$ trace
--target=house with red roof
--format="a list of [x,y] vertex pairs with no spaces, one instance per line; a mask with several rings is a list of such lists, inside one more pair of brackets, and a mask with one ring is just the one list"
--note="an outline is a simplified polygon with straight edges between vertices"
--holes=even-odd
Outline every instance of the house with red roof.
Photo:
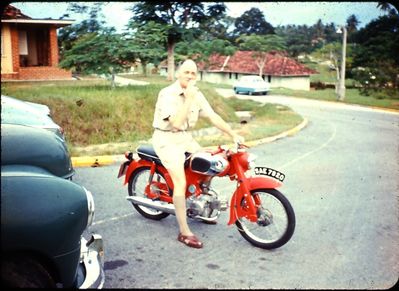
[[[319,73],[318,72],[305,66],[281,52],[272,51],[268,53],[266,57],[262,59],[262,64],[256,57],[256,52],[252,51],[237,51],[231,56],[227,56],[216,54],[212,55],[207,62],[200,62],[197,64],[199,73],[198,79],[204,81],[220,84],[226,84],[233,85],[241,76],[248,75],[260,75],[260,68],[262,66],[261,75],[264,80],[270,83],[270,88],[286,88],[296,90],[310,90],[310,75]],[[161,74],[166,76],[166,61],[161,67]]]
[[71,79],[72,75],[70,71],[62,69],[58,67],[59,59],[59,53],[57,37],[57,29],[72,24],[73,20],[38,19],[34,19],[24,14],[18,9],[9,4],[4,10],[1,17],[1,76],[2,80],[22,80]]
[[260,66],[263,65],[261,74],[263,79],[270,83],[270,88],[287,88],[295,90],[310,90],[310,75],[317,74],[317,71],[310,69],[293,59],[280,52],[269,52],[266,57],[261,60],[265,63],[260,63],[255,57],[255,52],[251,51],[236,51],[234,55],[230,56],[226,56],[214,54],[210,58],[207,63],[202,62],[198,64],[199,74],[199,79],[213,83],[228,84],[233,85],[242,75],[259,75],[260,71]]

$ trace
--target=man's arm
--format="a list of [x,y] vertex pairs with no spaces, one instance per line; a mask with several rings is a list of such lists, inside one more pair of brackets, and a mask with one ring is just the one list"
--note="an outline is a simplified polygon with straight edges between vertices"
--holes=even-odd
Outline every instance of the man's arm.
[[168,118],[172,126],[177,129],[181,129],[184,123],[187,122],[187,119],[191,106],[195,99],[196,94],[198,93],[198,89],[194,86],[195,82],[190,82],[188,87],[184,90],[184,97],[185,95],[183,106],[179,108],[175,115],[174,115]]

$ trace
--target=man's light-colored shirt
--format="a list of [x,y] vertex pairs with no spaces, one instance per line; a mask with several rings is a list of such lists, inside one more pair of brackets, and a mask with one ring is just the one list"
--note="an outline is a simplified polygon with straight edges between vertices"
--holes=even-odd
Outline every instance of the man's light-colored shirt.
[[[182,88],[178,80],[169,86],[162,89],[159,93],[154,114],[153,127],[161,130],[170,131],[177,129],[173,128],[168,118],[175,115],[182,106],[185,99]],[[186,122],[179,128],[176,130],[186,130],[190,127],[194,127],[197,121],[199,116],[209,117],[214,111],[202,93],[198,91],[195,101],[192,104]]]

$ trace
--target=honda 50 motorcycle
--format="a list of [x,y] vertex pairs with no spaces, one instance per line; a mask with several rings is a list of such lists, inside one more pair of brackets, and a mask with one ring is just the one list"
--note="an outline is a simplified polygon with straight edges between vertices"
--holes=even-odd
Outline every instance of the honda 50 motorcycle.
[[[289,241],[295,230],[295,216],[293,208],[287,198],[275,188],[281,187],[285,177],[283,173],[267,167],[254,167],[254,155],[246,151],[247,146],[241,144],[235,149],[230,149],[220,146],[216,149],[186,155],[185,168],[187,187],[186,194],[187,216],[194,219],[213,221],[217,219],[223,210],[231,210],[228,225],[235,224],[240,234],[249,242],[255,246],[265,249],[272,249],[280,247]],[[125,152],[126,161],[121,164],[118,175],[118,179],[125,175],[124,185],[128,184],[128,194],[126,198],[140,214],[149,219],[160,220],[175,212],[173,201],[173,181],[151,145],[142,145],[137,148],[136,153]],[[236,181],[236,188],[229,203],[220,199],[216,190],[211,187],[213,177],[222,177],[228,176],[231,181]],[[248,170],[253,168],[255,175],[251,176]]]

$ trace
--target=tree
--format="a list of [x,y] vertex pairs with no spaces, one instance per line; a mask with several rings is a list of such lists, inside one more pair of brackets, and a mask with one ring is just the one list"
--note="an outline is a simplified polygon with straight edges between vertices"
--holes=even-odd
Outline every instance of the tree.
[[[397,52],[399,51],[399,15],[392,13],[372,21],[354,35],[354,39],[356,43],[356,49],[354,52],[353,67],[364,68],[361,70],[358,69],[354,77],[360,81],[366,76],[374,76],[373,81],[367,80],[370,85],[372,81],[374,85],[366,86],[379,91],[385,87],[389,87],[394,90],[398,89],[399,61],[399,56]],[[363,74],[368,71],[371,74]]]
[[[139,2],[133,6],[132,10],[135,15],[131,19],[141,25],[147,24],[150,20],[168,26],[167,35],[168,71],[168,80],[174,80],[174,68],[175,64],[174,59],[174,51],[176,43],[182,40],[184,34],[190,27],[192,32],[199,32],[194,28],[206,18],[204,4],[200,2],[188,2],[168,1],[163,3],[155,2]],[[224,13],[220,5],[215,4],[208,7],[207,13],[214,13],[213,16],[219,13]]]
[[[113,30],[105,27],[104,15],[100,12],[105,3],[95,2],[90,5],[80,4],[72,2],[68,4],[67,12],[72,13],[87,15],[87,19],[84,20],[79,23],[64,27],[59,29],[58,38],[58,43],[60,50],[60,58],[62,59],[64,52],[72,48],[74,42],[78,40],[82,36],[86,34],[95,33],[105,30]],[[69,14],[65,14],[64,16],[69,17]]]
[[334,23],[329,23],[331,24],[326,24],[324,28],[324,32],[326,40],[326,43],[336,42],[341,40],[341,36],[338,34],[337,33],[337,29]]
[[201,40],[197,40],[192,42],[181,42],[177,44],[176,48],[177,58],[181,60],[188,58],[190,58],[198,62],[204,63],[205,68],[209,67],[210,63],[210,56],[213,54],[228,55],[232,55],[235,53],[236,49],[229,41],[220,39],[214,39],[210,41]]
[[122,71],[130,65],[127,61],[135,58],[124,48],[123,41],[120,36],[109,32],[99,34],[95,33],[88,33],[76,40],[71,49],[65,52],[63,60],[59,63],[62,68],[72,69],[74,72],[89,74],[103,74],[112,76],[112,86],[115,87],[114,80],[115,74]]
[[101,11],[103,7],[106,3],[99,2],[95,2],[88,4],[83,4],[73,2],[69,4],[67,11],[71,13],[87,14],[88,18],[77,24],[60,29],[58,40],[60,45],[60,66],[64,68],[71,69],[76,73],[93,74],[91,73],[100,74],[111,75],[112,79],[112,86],[115,86],[114,80],[115,74],[122,71],[130,65],[130,60],[134,59],[133,55],[128,51],[124,49],[124,44],[122,41],[121,35],[115,34],[115,29],[107,27],[105,25],[104,17]]
[[312,38],[310,30],[306,25],[300,26],[293,25],[289,25],[284,27],[276,27],[276,34],[285,40],[286,49],[290,56],[295,57],[299,56],[301,54],[305,53],[310,53],[312,50],[312,41],[311,43]]
[[244,35],[238,38],[240,48],[244,50],[249,50],[254,51],[253,57],[259,69],[259,76],[263,76],[263,69],[268,57],[268,53],[273,50],[277,51],[284,50],[286,47],[284,39],[279,36],[273,34],[262,36],[253,34],[251,35]]
[[[338,90],[340,75],[340,71],[342,59],[342,43],[338,41],[336,42],[332,42],[325,45],[319,49],[315,51],[312,55],[320,59],[324,59],[329,58],[330,63],[334,66],[330,68],[336,72],[336,77],[335,86],[336,94]],[[353,59],[353,44],[348,44],[346,50],[346,63],[345,68],[346,68],[345,72],[349,71],[350,73],[352,67]]]
[[154,21],[150,21],[145,25],[139,25],[133,22],[129,22],[127,26],[127,31],[124,35],[125,39],[126,39],[123,44],[124,49],[129,52],[133,55],[140,59],[143,70],[144,75],[147,75],[146,67],[148,63],[152,63],[157,67],[166,55],[164,51],[165,44],[167,37],[167,27]]
[[357,18],[354,14],[353,14],[349,16],[346,21],[346,25],[348,36],[348,40],[349,42],[353,42],[353,37],[356,32],[357,32],[358,28],[358,26],[360,23]]
[[225,4],[221,3],[216,3],[216,4],[207,8],[207,13],[205,19],[199,23],[199,30],[201,33],[200,38],[204,40],[211,40],[216,39],[227,40],[231,41],[231,32],[228,31],[230,27],[234,25],[235,18],[225,15],[226,9]]
[[251,8],[251,9],[243,13],[240,17],[236,18],[235,22],[235,26],[234,35],[239,36],[244,34],[247,35],[255,34],[256,35],[261,35],[272,34],[274,33],[274,29],[272,25],[266,21],[264,16],[262,12],[257,8]]
[[399,67],[399,56],[397,52],[399,51],[399,15],[393,15],[391,16],[382,16],[367,25],[356,33],[354,40],[361,46],[361,50],[356,55],[356,59],[355,64],[360,66],[365,63],[374,62],[383,59],[392,59]]
[[353,14],[349,16],[346,21],[346,25],[348,33],[352,33],[357,31],[357,28],[360,23],[361,23],[354,14]]

